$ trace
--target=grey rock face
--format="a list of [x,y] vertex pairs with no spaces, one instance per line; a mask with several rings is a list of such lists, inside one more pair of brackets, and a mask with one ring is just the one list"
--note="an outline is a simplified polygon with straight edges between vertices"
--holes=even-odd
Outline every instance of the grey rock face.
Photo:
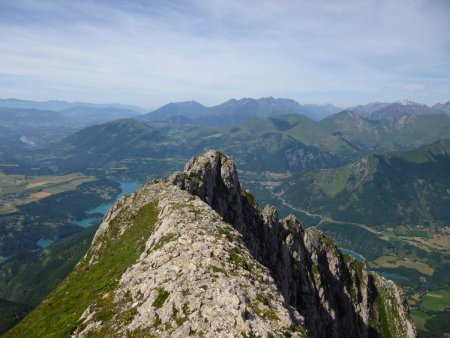
[[234,219],[234,227],[243,228],[241,188],[236,168],[233,161],[226,156],[217,151],[209,151],[200,157],[195,157],[185,165],[184,173],[180,174],[175,174],[172,179],[177,181],[178,186],[192,194],[198,196],[207,203],[222,216],[225,220]]

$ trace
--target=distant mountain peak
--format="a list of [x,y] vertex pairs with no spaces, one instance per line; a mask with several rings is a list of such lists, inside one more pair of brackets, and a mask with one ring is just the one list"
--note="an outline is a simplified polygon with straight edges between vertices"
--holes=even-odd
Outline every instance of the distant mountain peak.
[[400,100],[380,108],[380,109],[374,111],[367,116],[367,118],[372,120],[391,119],[395,119],[399,118],[403,116],[418,115],[428,115],[442,113],[437,109],[435,107],[431,108],[426,105],[420,104],[407,99]]
[[418,105],[418,104],[408,99],[401,99],[397,101],[396,102],[396,103],[400,103],[399,104],[404,106],[409,105]]
[[433,106],[433,109],[435,109],[439,111],[440,112],[445,113],[450,115],[450,100],[447,100],[442,103],[438,103]]
[[198,105],[203,106],[202,104],[194,100],[189,100],[187,101],[171,102],[167,105]]

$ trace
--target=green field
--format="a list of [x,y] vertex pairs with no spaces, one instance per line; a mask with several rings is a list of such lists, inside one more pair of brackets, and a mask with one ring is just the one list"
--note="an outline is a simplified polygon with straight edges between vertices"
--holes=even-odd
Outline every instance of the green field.
[[428,320],[432,318],[432,316],[431,316],[425,312],[420,310],[412,310],[411,313],[412,318],[416,326],[416,328],[422,331],[427,331],[425,325],[427,321]]
[[399,236],[412,237],[418,237],[429,238],[429,231],[425,229],[421,229],[416,227],[408,227],[404,225],[399,225],[392,229],[395,235]]
[[60,193],[68,191],[75,190],[79,185],[96,180],[94,176],[86,176],[80,173],[58,176],[36,176],[14,175],[6,175],[0,172],[0,196],[3,196],[0,206],[0,214],[5,214],[17,211],[17,206],[29,203]]
[[425,296],[422,299],[420,307],[425,310],[432,311],[442,311],[450,308],[450,291],[441,289],[443,290],[431,291],[427,292]]
[[427,264],[423,262],[415,260],[404,259],[394,256],[381,256],[369,264],[372,268],[397,268],[403,266],[403,267],[416,270],[423,274],[430,276],[434,273],[434,269]]

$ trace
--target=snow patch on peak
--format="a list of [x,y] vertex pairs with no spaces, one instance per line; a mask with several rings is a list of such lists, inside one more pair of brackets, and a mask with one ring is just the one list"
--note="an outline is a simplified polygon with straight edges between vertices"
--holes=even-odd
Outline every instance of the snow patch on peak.
[[402,99],[396,102],[399,103],[399,104],[404,106],[409,105],[415,105],[416,103],[408,99]]

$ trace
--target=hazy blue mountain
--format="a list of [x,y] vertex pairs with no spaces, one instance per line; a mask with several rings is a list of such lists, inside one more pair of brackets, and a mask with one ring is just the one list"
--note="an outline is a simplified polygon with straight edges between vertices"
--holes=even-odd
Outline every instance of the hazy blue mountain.
[[407,100],[400,100],[400,101],[392,103],[369,114],[366,118],[373,120],[377,120],[391,118],[398,118],[402,116],[409,115],[427,115],[436,114],[440,113],[440,111],[430,107]]
[[[20,135],[27,143],[40,145],[57,140],[90,125],[101,123],[113,120],[135,116],[139,114],[137,111],[124,108],[114,107],[99,107],[94,105],[86,106],[77,105],[60,111],[46,110],[31,108],[20,108],[0,107],[0,125],[7,127]],[[14,100],[19,101],[22,105],[23,101]]]
[[258,99],[245,98],[239,100],[231,99],[221,104],[210,107],[206,107],[197,102],[193,101],[173,103],[168,104],[139,118],[144,121],[159,121],[176,116],[190,119],[189,122],[197,125],[220,126],[237,124],[255,117],[265,117],[284,114],[294,114],[306,112],[298,103],[292,100],[284,99],[275,99],[270,97]]
[[272,97],[258,99],[244,98],[239,100],[231,99],[219,105],[208,108],[206,116],[200,121],[207,125],[230,125],[237,124],[255,117],[265,117],[289,114],[299,114],[307,112],[303,107],[294,100],[286,99],[276,99]]
[[125,108],[111,107],[101,107],[83,106],[81,105],[66,109],[60,111],[61,114],[68,118],[71,122],[75,122],[85,126],[93,124],[105,122],[117,119],[121,119],[136,116],[139,114],[137,111]]
[[20,139],[20,135],[19,135],[10,129],[0,125],[0,164],[12,164],[16,162],[18,156],[24,149],[25,145]]
[[2,141],[2,143],[3,145],[6,140],[12,141],[10,142],[16,142],[14,141],[20,142],[20,136],[12,130],[8,128],[1,125],[0,126],[0,138]]
[[372,113],[385,107],[389,105],[390,105],[390,103],[380,102],[373,102],[367,104],[350,107],[346,110],[349,110],[357,113],[363,116],[367,116]]
[[433,106],[432,108],[439,111],[449,114],[450,114],[450,101],[448,101],[444,103],[439,103]]
[[188,101],[184,102],[173,102],[165,105],[147,114],[141,116],[137,119],[144,121],[164,121],[169,118],[182,116],[181,117],[189,119],[197,118],[201,116],[205,113],[206,107],[199,103],[195,101]]
[[69,102],[54,100],[42,102],[26,100],[23,100],[12,98],[9,99],[0,99],[0,106],[10,108],[31,109],[50,110],[54,110],[54,111],[66,109],[72,106]]
[[1,125],[10,129],[16,133],[29,145],[34,144],[40,145],[60,138],[68,135],[77,130],[77,126],[71,122],[68,118],[61,113],[49,110],[30,109],[20,108],[0,108],[0,125]]
[[302,107],[307,110],[304,114],[304,115],[314,120],[320,120],[332,114],[334,114],[344,110],[340,107],[335,106],[331,104],[320,105],[318,104],[302,104]]
[[172,116],[168,118],[163,122],[165,122],[169,125],[174,126],[191,125],[195,125],[195,120],[185,116],[178,115],[176,116]]
[[145,111],[141,108],[136,106],[116,104],[117,103],[109,104],[97,104],[82,102],[71,102],[55,100],[45,101],[41,102],[39,101],[23,100],[12,98],[7,99],[0,99],[0,107],[31,109],[48,110],[59,111],[80,106],[94,108],[107,108],[126,109],[135,111],[141,113]]
[[324,117],[342,110],[342,109],[329,104],[325,105],[318,105],[308,104],[302,105],[293,100],[278,98],[269,97],[260,99],[244,98],[239,100],[231,99],[221,104],[210,107],[206,107],[194,101],[170,103],[154,111],[139,117],[138,119],[144,121],[165,121],[170,118],[178,117],[177,122],[199,125],[212,126],[218,126],[235,125],[253,118],[260,117],[266,117],[291,114],[302,114],[314,120],[319,120]]
[[68,119],[62,114],[54,111],[48,110],[28,109],[20,108],[0,108],[0,121],[1,125],[5,126],[9,126],[13,128],[20,124],[30,125],[39,124],[57,124],[62,123]]

